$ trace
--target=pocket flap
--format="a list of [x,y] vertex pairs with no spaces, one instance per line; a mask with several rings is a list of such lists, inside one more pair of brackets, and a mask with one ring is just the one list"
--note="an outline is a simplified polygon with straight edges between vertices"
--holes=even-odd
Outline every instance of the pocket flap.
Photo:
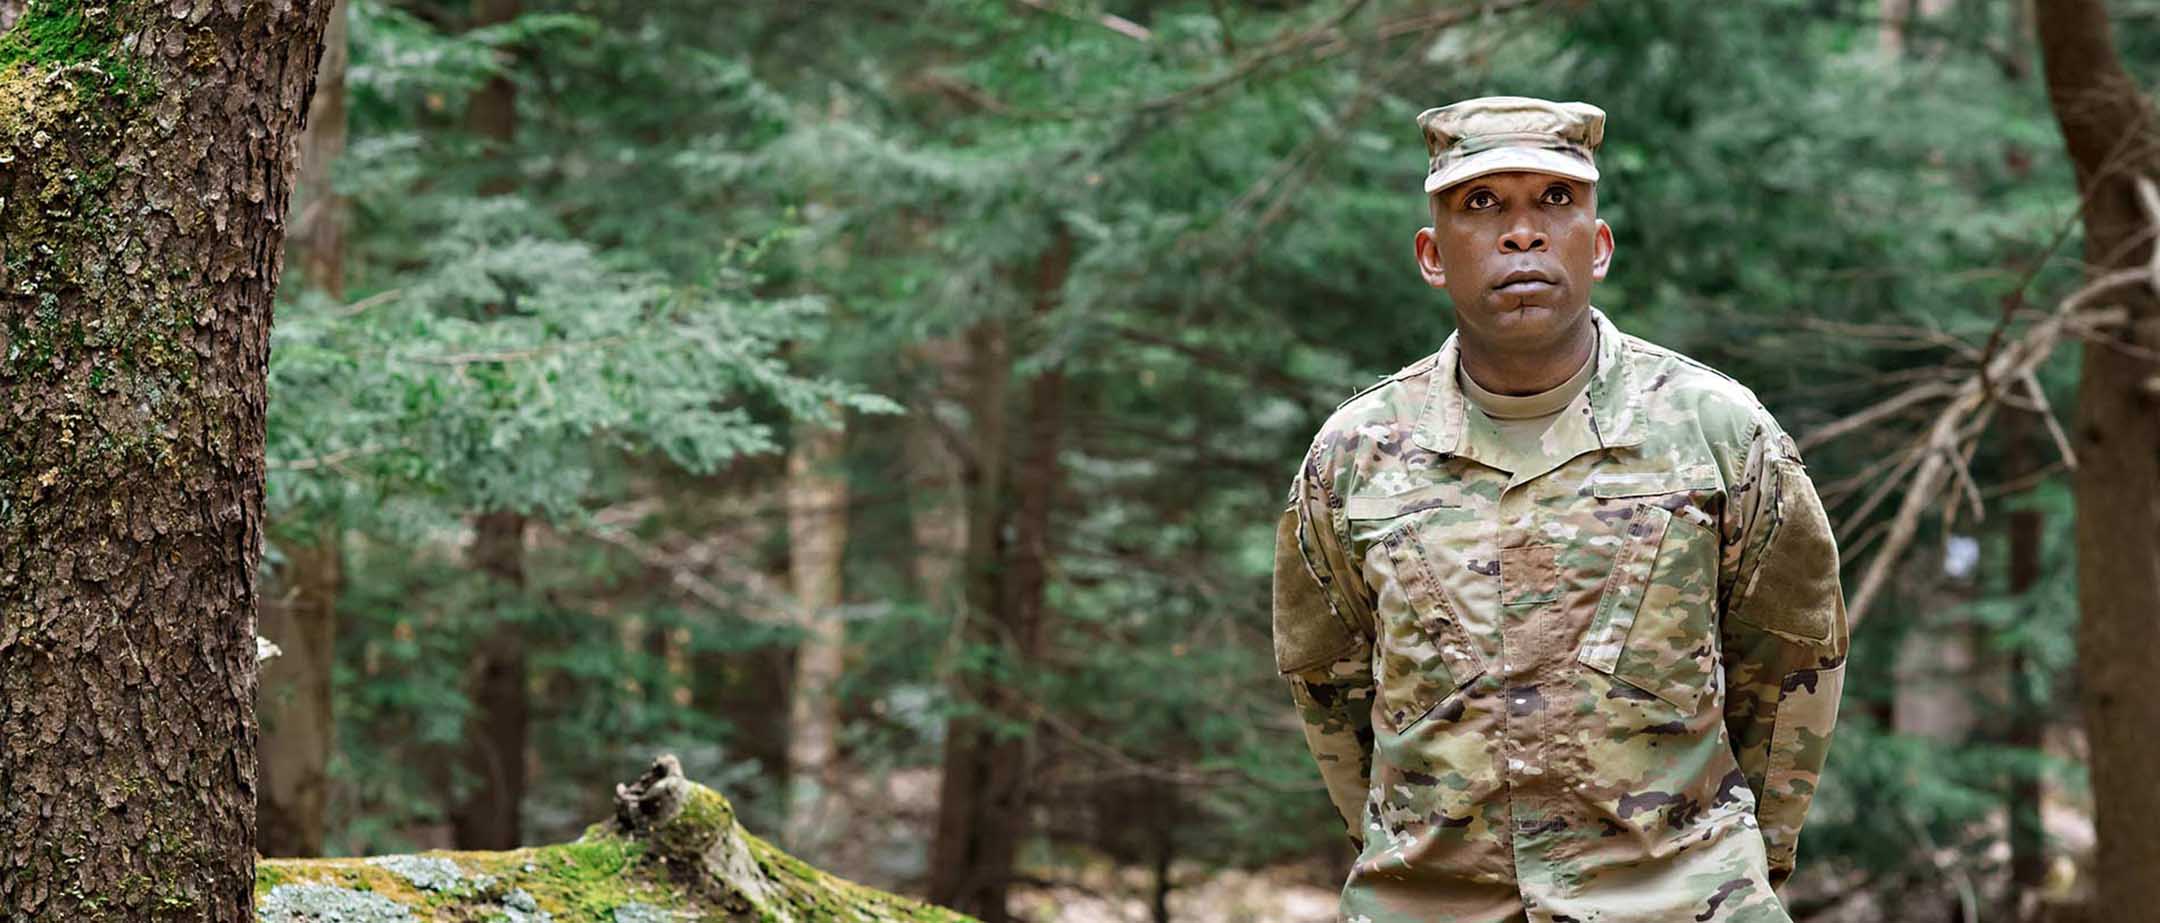
[[1383,496],[1352,496],[1344,498],[1344,516],[1350,520],[1384,520],[1432,508],[1451,508],[1461,506],[1455,499],[1457,487],[1451,484],[1436,484],[1419,487],[1399,494]]
[[1636,472],[1594,472],[1589,479],[1589,487],[1592,495],[1601,498],[1620,498],[1659,495],[1694,490],[1714,489],[1720,486],[1721,482],[1715,465],[1689,465],[1678,469]]

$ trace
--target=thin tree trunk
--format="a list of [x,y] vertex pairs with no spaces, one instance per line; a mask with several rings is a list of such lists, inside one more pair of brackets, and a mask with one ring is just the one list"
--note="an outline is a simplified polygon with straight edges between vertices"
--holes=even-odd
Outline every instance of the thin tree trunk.
[[1878,43],[1885,56],[1894,59],[1903,56],[1905,49],[1907,23],[1912,14],[1913,0],[1878,0]]
[[[976,407],[968,555],[971,596],[964,643],[993,645],[1007,664],[1005,675],[1022,676],[1040,653],[1056,494],[1061,484],[1060,431],[1063,425],[1064,375],[1056,365],[1039,372],[1029,387],[1026,453],[1009,479],[1001,470],[1007,463],[1005,394],[1011,366],[1003,328],[994,322],[973,338]],[[1017,691],[980,676],[963,676],[958,698],[989,715],[956,717],[948,728],[937,837],[933,850],[931,900],[996,923],[1012,919],[1007,904],[1015,855],[1027,828],[1029,784],[1034,770],[1032,734],[1016,734],[999,725],[1030,724],[1030,705]],[[1045,319],[1057,305],[1073,257],[1070,237],[1061,232],[1039,260],[1034,282],[1036,319]],[[1010,522],[1010,545],[1001,541]]]
[[[522,834],[520,814],[528,773],[526,749],[530,711],[524,626],[500,619],[488,630],[476,649],[468,687],[473,709],[467,724],[463,762],[473,787],[457,795],[451,817],[454,841],[459,849],[509,849],[520,845]],[[476,517],[472,559],[491,578],[498,601],[521,600],[525,586],[524,537],[528,517],[512,510],[491,510]],[[517,128],[515,86],[506,77],[495,76],[473,95],[466,113],[466,126],[490,144],[490,155],[501,155],[515,137]],[[520,0],[472,0],[474,28],[511,21],[521,13]],[[484,185],[485,192],[502,195],[515,189],[509,178],[497,178]]]
[[[963,601],[956,613],[954,634],[960,646],[997,642],[990,624],[997,602],[1003,516],[1009,362],[1003,321],[991,320],[968,333],[971,454],[966,465],[968,516]],[[1009,859],[985,855],[983,829],[990,821],[985,796],[991,731],[984,717],[961,710],[948,723],[943,752],[938,821],[933,845],[928,896],[931,902],[968,912],[993,923],[1004,923],[1004,880],[1010,877]],[[955,703],[964,709],[988,708],[987,692],[980,678],[964,672],[953,677]]]
[[[2040,778],[2030,773],[2020,776],[2013,785],[2008,801],[2012,919],[2022,922],[2036,919],[2049,865],[2041,809],[2044,792]],[[2029,664],[2022,649],[2011,656],[2008,666],[2010,697],[2008,744],[2037,754],[2044,748],[2046,723],[2043,702],[2029,692],[2024,677]],[[2044,512],[2037,509],[2017,509],[2010,514],[2009,590],[2015,596],[2031,591],[2040,576]]]
[[[321,856],[325,839],[329,760],[336,736],[330,683],[337,631],[336,600],[343,583],[340,530],[327,524],[292,537],[282,568],[274,570],[260,610],[261,634],[280,646],[284,654],[263,664],[258,706],[262,735],[259,748],[258,851],[265,856]],[[301,263],[303,280],[341,301],[344,296],[344,199],[331,189],[334,164],[344,151],[346,135],[345,74],[348,62],[348,0],[337,0],[324,33],[324,46],[306,128],[301,137],[292,248]]]
[[[467,723],[463,763],[472,787],[460,793],[451,816],[454,841],[459,849],[510,849],[521,844],[520,808],[526,786],[525,758],[529,717],[525,648],[520,624],[499,619],[475,649],[469,687],[473,710]],[[490,579],[493,598],[517,604],[525,586],[524,535],[527,517],[513,512],[496,511],[477,516],[470,562]]]
[[293,230],[295,248],[301,258],[303,281],[340,301],[345,297],[345,254],[346,200],[333,187],[335,164],[345,153],[347,138],[346,72],[349,64],[349,0],[337,0],[325,32],[323,54],[310,111],[309,124],[301,139],[301,181],[296,189],[298,219]]
[[[2133,913],[2160,906],[2160,793],[2150,771],[2160,760],[2160,697],[2150,689],[2153,652],[2160,649],[2160,394],[2152,383],[2152,366],[2117,344],[2149,351],[2160,347],[2160,304],[2147,289],[2124,292],[2130,322],[2110,330],[2084,349],[2075,436],[2081,466],[2075,475],[2080,623],[2078,642],[2080,697],[2091,753],[2090,778],[2097,809],[2096,905],[2110,913]],[[2143,264],[2151,252],[2150,225],[2137,204],[2135,177],[2160,179],[2160,122],[2116,54],[2105,8],[2099,0],[2041,0],[2035,10],[2048,92],[2084,197],[2085,260],[2099,273]]]
[[1150,907],[1151,923],[1171,923],[1170,897],[1175,889],[1174,868],[1178,845],[1177,834],[1182,822],[1181,792],[1174,786],[1160,786],[1160,809],[1152,819],[1154,848]]
[[910,488],[910,526],[913,545],[912,573],[918,595],[933,612],[949,613],[960,599],[958,579],[968,546],[964,463],[947,433],[957,431],[958,424],[945,419],[939,411],[949,395],[965,393],[962,366],[965,360],[965,343],[947,337],[922,344],[913,356],[933,383],[923,389],[918,405],[906,423],[905,450]]
[[843,557],[848,531],[848,482],[841,464],[845,441],[844,428],[805,423],[796,425],[787,468],[790,582],[804,636],[796,648],[790,708],[788,756],[789,789],[785,836],[793,849],[815,858],[829,835],[845,828],[835,813],[842,801],[833,794],[839,782],[837,743],[840,715],[836,688],[846,665],[845,628],[837,610],[843,598]]
[[[189,3],[112,0],[97,6],[39,0],[0,42],[0,204],[0,405],[9,409],[0,440],[0,758],[0,920],[245,922],[252,919],[257,674],[254,611],[262,524],[265,370],[292,168],[331,0],[263,4]],[[35,24],[47,41],[19,39]]]
[[278,569],[260,606],[260,634],[280,647],[281,654],[263,664],[258,708],[262,732],[258,750],[260,765],[257,813],[258,851],[268,857],[320,856],[323,852],[328,784],[327,765],[334,741],[331,682],[336,632],[336,601],[343,585],[342,555],[335,525],[323,525],[311,535],[286,546],[284,567]]

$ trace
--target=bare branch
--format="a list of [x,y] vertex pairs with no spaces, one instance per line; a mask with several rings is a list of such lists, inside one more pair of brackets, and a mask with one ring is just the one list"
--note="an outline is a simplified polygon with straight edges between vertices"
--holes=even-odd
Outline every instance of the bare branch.
[[[2142,175],[2133,177],[2139,203],[2155,233],[2160,231],[2160,191],[2151,178]],[[2160,295],[2160,245],[2156,245],[2151,252],[2147,265],[2148,283],[2156,295]]]
[[1915,405],[1925,401],[1954,394],[1956,389],[1947,384],[1939,382],[1926,382],[1900,392],[1859,412],[1828,424],[1809,433],[1796,442],[1803,453],[1820,446],[1898,415]]
[[[1953,475],[1961,476],[1969,497],[1979,494],[1968,473],[1951,470],[1952,464],[1962,458],[1965,440],[1977,436],[1998,395],[1995,383],[2019,381],[2033,376],[2035,367],[2045,361],[2079,312],[2102,296],[2129,285],[2153,282],[2152,271],[2146,268],[2113,271],[2093,279],[2064,299],[2051,314],[2029,327],[2024,335],[1999,351],[1988,350],[1988,360],[1977,368],[1940,412],[1919,444],[1908,450],[1908,459],[1919,458],[1919,463],[1905,482],[1905,494],[1881,549],[1873,557],[1848,607],[1848,620],[1857,625],[1885,584],[1891,569],[1915,536],[1920,516]],[[1895,472],[1845,524],[1849,530],[1901,481]]]
[[2057,446],[2063,466],[2070,470],[2076,470],[2078,463],[2076,453],[2035,375],[2028,369],[2021,379],[2036,407],[2036,411],[2042,418],[2050,436]]

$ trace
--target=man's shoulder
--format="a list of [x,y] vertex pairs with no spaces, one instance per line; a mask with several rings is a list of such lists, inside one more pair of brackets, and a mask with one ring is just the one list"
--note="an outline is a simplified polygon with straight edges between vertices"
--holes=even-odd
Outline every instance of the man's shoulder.
[[1752,389],[1727,374],[1680,351],[1624,332],[1621,352],[1628,364],[1628,387],[1649,424],[1655,428],[1672,426],[1698,430],[1716,440],[1744,443],[1765,433],[1780,432],[1778,424]]
[[1426,377],[1438,363],[1442,351],[1437,350],[1361,389],[1339,403],[1317,432],[1314,441],[1315,452],[1330,448],[1340,450],[1359,440],[1407,440],[1422,411],[1429,386]]

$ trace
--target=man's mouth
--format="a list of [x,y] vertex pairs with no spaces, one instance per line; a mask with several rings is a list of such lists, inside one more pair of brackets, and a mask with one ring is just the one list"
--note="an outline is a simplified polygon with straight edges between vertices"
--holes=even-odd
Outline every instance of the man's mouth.
[[1547,291],[1556,287],[1555,279],[1540,270],[1520,269],[1505,274],[1494,287],[1495,291],[1506,294],[1527,294]]

